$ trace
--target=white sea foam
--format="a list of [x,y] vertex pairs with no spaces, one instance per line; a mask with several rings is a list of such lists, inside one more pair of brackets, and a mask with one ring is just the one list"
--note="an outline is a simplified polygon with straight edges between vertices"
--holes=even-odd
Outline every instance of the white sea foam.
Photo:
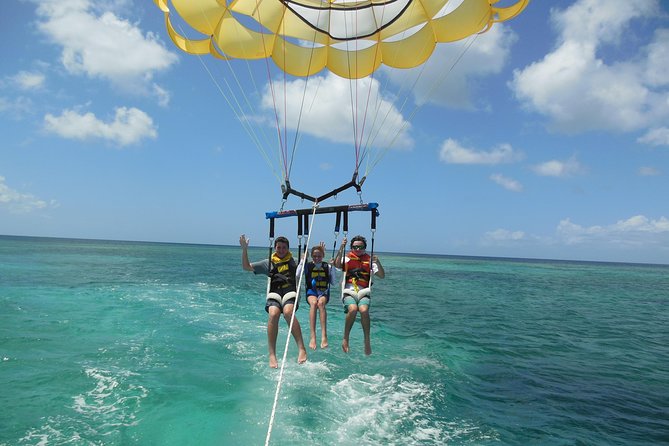
[[434,444],[443,444],[450,436],[446,425],[435,418],[433,401],[435,389],[423,383],[394,376],[388,377],[381,375],[354,374],[332,385],[331,392],[336,396],[332,400],[335,405],[331,411],[336,414],[337,422],[336,432],[337,442],[341,444],[390,444],[402,445],[423,443]]
[[[119,426],[131,426],[136,424],[136,415],[142,400],[148,396],[148,390],[143,386],[133,383],[132,378],[138,375],[128,370],[115,370],[87,367],[84,371],[88,377],[94,379],[94,388],[85,393],[74,396],[72,408],[77,412],[88,417],[104,417],[104,424]],[[97,424],[103,420],[97,420]]]

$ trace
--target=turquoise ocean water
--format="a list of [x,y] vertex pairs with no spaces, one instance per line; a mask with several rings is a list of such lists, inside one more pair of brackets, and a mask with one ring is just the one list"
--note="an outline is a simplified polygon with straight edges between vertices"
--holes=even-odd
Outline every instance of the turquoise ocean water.
[[[669,444],[669,266],[381,254],[388,277],[376,283],[371,313],[373,356],[364,357],[359,323],[354,327],[348,356],[340,350],[343,314],[336,298],[329,305],[330,349],[311,351],[306,365],[296,364],[297,347],[291,342],[271,440],[274,445],[642,445]],[[0,445],[264,445],[279,371],[267,368],[263,278],[241,271],[239,247],[0,237]],[[282,355],[288,329],[282,320],[277,351]],[[308,339],[306,306],[297,312]],[[252,259],[266,257],[267,249],[251,249]]]

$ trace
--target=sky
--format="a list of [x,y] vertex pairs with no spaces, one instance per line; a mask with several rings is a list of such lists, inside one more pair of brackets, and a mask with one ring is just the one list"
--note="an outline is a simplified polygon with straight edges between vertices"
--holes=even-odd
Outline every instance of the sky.
[[[433,254],[669,264],[669,9],[667,0],[535,0],[517,17],[467,41],[438,45],[425,67],[408,70],[380,68],[374,76],[355,83],[362,93],[356,103],[373,102],[383,122],[357,116],[363,139],[375,136],[364,155],[367,177],[360,194],[346,190],[321,205],[379,202],[378,229],[372,234],[367,214],[351,214],[349,234],[374,235],[376,251]],[[275,122],[294,130],[300,109],[299,139],[290,174],[292,187],[315,197],[350,181],[357,158],[352,134],[351,83],[325,71],[309,79],[279,77],[273,63],[226,62],[182,52],[170,42],[162,13],[151,1],[7,0],[0,7],[0,135],[0,235],[14,235],[235,245],[243,232],[258,246],[268,246],[267,210],[310,208],[312,203],[292,197],[283,203]],[[341,240],[330,214],[313,218],[312,242]],[[276,229],[296,243],[296,221],[282,218]]]

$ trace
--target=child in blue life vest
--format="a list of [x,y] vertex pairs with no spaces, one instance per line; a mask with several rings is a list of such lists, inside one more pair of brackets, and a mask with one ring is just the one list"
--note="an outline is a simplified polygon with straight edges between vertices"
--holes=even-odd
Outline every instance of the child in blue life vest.
[[[249,262],[248,253],[249,240],[242,234],[239,239],[242,250],[242,268],[255,274],[262,274],[270,277],[269,291],[267,295],[265,309],[268,314],[267,330],[269,357],[269,367],[278,368],[278,363],[276,355],[276,344],[278,333],[279,319],[282,313],[289,326],[297,296],[297,279],[301,273],[289,249],[289,241],[284,237],[276,237],[274,244],[274,251],[271,258],[256,262]],[[307,359],[307,354],[304,344],[300,324],[295,316],[292,328],[292,334],[298,346],[298,363],[304,363]]]
[[305,275],[306,297],[310,307],[310,337],[309,346],[312,350],[316,349],[316,315],[319,311],[321,330],[321,348],[328,348],[327,325],[327,311],[326,306],[329,301],[331,286],[336,284],[336,271],[334,267],[327,262],[323,261],[325,253],[325,245],[322,241],[319,246],[314,246],[311,250],[311,255],[312,261],[306,263],[305,270]]
[[345,237],[334,261],[335,267],[344,270],[342,301],[346,315],[342,348],[347,354],[349,350],[349,335],[358,312],[360,313],[364,339],[364,350],[366,355],[371,355],[370,323],[369,308],[371,301],[371,293],[372,277],[377,275],[380,279],[385,277],[384,269],[376,255],[372,258],[366,252],[367,243],[365,237],[357,235],[351,241],[351,251],[342,259],[347,240]]

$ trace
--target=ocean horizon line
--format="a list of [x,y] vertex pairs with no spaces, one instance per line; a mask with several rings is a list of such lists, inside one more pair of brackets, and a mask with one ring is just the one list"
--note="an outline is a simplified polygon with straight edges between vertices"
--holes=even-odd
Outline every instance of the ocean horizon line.
[[[669,267],[669,264],[650,262],[614,261],[605,260],[527,257],[495,256],[478,255],[426,253],[412,252],[388,251],[374,251],[378,254],[427,258],[437,258],[471,260],[487,260],[516,262],[539,263],[555,263],[629,265],[664,267]],[[195,242],[158,241],[154,240],[132,240],[74,237],[49,236],[0,234],[0,238],[16,239],[51,240],[114,243],[170,245],[195,246],[208,247],[236,247],[239,245],[231,244],[223,244]],[[250,248],[255,249],[267,249],[267,246],[251,245]]]

